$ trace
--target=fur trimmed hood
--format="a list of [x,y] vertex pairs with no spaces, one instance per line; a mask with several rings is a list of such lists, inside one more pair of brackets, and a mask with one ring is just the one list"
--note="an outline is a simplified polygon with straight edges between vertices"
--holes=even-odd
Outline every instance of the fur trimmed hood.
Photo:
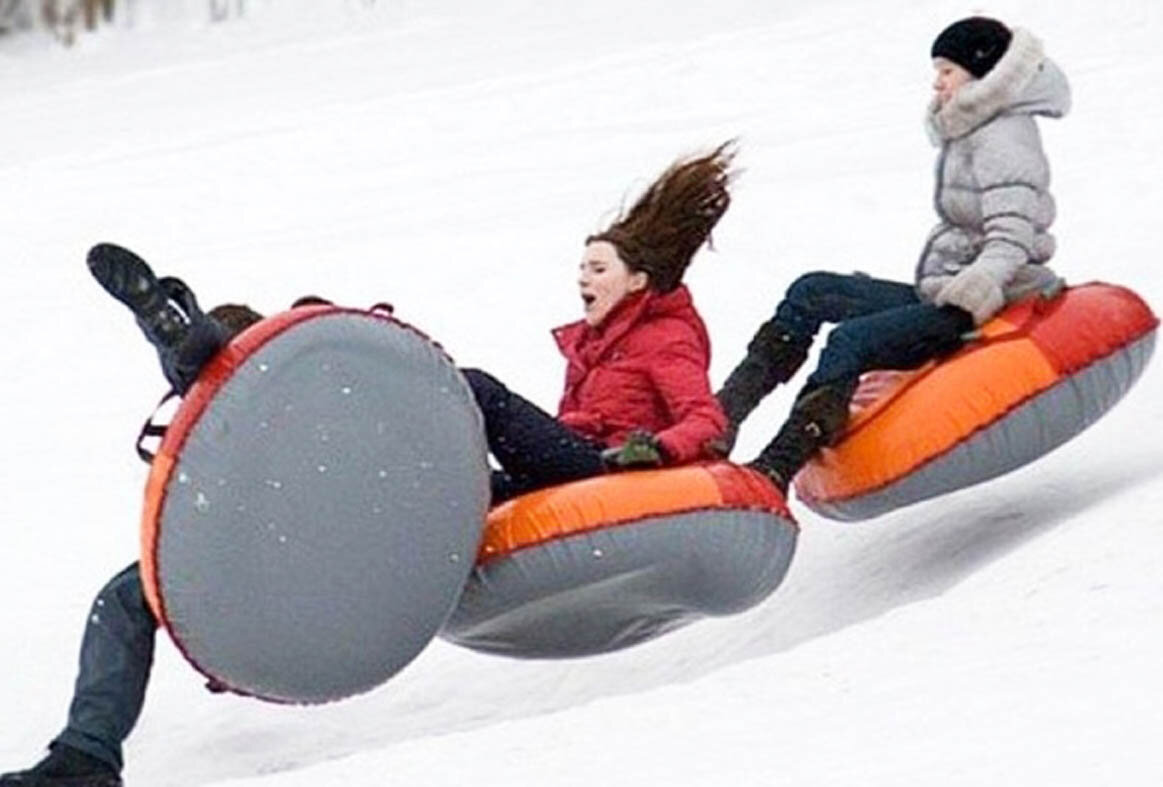
[[965,84],[946,105],[941,108],[935,99],[930,102],[925,119],[926,129],[933,144],[939,146],[949,140],[965,136],[1002,113],[1010,113],[1062,117],[1069,111],[1071,102],[1070,88],[1064,73],[1044,53],[1042,43],[1027,31],[1015,27],[1010,45],[995,67],[982,78]]

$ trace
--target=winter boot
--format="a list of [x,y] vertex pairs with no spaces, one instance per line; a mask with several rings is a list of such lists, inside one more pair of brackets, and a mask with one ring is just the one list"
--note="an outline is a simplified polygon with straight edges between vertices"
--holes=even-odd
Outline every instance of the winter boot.
[[186,319],[187,322],[194,322],[204,316],[202,311],[193,292],[180,278],[164,276],[157,279],[158,286],[165,295],[170,304],[178,309]]
[[0,787],[121,787],[122,781],[117,771],[107,763],[75,748],[59,743],[53,745],[48,756],[35,766],[28,770],[0,775]]
[[148,264],[131,251],[112,244],[99,244],[91,249],[88,255],[88,265],[92,274],[103,288],[130,309],[147,340],[156,348],[164,376],[179,395],[184,394],[194,382],[203,367],[231,338],[232,332],[229,327],[202,312],[193,293],[185,283],[174,277],[156,277]]
[[141,329],[150,343],[160,350],[177,346],[188,332],[190,319],[174,302],[171,295],[177,288],[171,278],[163,287],[146,262],[132,252],[114,244],[103,243],[95,246],[88,252],[87,263],[91,274],[107,292],[125,305],[133,312]]
[[840,434],[847,422],[849,403],[855,388],[855,384],[829,384],[805,393],[797,400],[789,416],[775,437],[754,461],[749,462],[748,466],[765,474],[785,494],[792,478],[820,448],[831,445]]
[[762,400],[778,385],[790,379],[806,359],[808,352],[808,345],[793,338],[783,325],[772,319],[762,325],[750,342],[747,354],[728,377],[722,388],[716,395],[728,418],[727,431],[718,443],[724,455],[729,454],[735,443],[740,425]]

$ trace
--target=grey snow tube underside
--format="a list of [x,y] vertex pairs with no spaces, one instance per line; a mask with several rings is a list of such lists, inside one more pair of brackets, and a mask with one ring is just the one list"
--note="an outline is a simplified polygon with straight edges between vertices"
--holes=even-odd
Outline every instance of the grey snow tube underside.
[[879,489],[853,498],[833,500],[802,499],[805,505],[823,516],[834,519],[852,521],[872,518],[896,509],[1001,476],[1042,456],[1071,439],[1096,421],[1119,401],[1134,384],[1152,356],[1156,333],[1152,331],[1140,339],[1070,375],[1016,407],[947,452],[933,459],[915,471]]
[[163,621],[181,650],[196,668],[233,691],[279,702],[314,703],[337,699],[378,686],[410,662],[434,636],[454,606],[473,563],[488,502],[488,470],[481,416],[468,386],[450,360],[427,338],[397,321],[369,312],[327,308],[278,330],[238,358],[181,442],[166,480],[152,557]]
[[478,565],[441,636],[457,644],[480,651],[526,658],[560,658],[590,655],[628,647],[707,616],[736,613],[759,603],[776,589],[788,571],[799,531],[793,521],[772,512],[739,508],[673,513],[557,538]]

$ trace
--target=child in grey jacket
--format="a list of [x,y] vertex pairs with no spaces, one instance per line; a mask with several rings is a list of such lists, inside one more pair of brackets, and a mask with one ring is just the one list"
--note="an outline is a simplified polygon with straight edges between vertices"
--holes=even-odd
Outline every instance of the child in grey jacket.
[[778,434],[751,464],[785,491],[792,477],[822,447],[836,440],[847,421],[848,407],[861,373],[874,369],[910,369],[959,349],[971,333],[1009,303],[1034,293],[1055,290],[1062,282],[1045,264],[1054,252],[1054,238],[1047,232],[1056,212],[1049,190],[1049,168],[1034,117],[1062,117],[1070,107],[1070,88],[1061,70],[1044,53],[1041,43],[1029,33],[980,16],[957,21],[939,34],[930,49],[936,76],[925,122],[931,139],[940,150],[936,170],[935,206],[939,220],[924,246],[912,284],[878,280],[859,274],[810,273],[794,281],[771,319],[762,325],[749,344],[748,351],[718,394],[729,419],[728,451],[741,422],[775,386],[790,379],[806,358],[811,342],[823,323],[836,323],[816,367]]

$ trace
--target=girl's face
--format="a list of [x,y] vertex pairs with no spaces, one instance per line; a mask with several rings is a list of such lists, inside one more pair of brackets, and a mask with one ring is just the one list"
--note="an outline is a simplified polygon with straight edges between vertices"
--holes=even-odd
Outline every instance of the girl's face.
[[943,57],[938,57],[933,59],[933,64],[936,74],[933,85],[936,95],[938,106],[943,107],[949,102],[961,87],[974,79],[973,75],[963,67]]
[[615,246],[607,241],[594,241],[586,245],[579,269],[578,283],[583,304],[585,322],[592,327],[598,326],[621,300],[629,294],[644,290],[648,284],[648,276],[644,271],[632,272],[619,256]]

